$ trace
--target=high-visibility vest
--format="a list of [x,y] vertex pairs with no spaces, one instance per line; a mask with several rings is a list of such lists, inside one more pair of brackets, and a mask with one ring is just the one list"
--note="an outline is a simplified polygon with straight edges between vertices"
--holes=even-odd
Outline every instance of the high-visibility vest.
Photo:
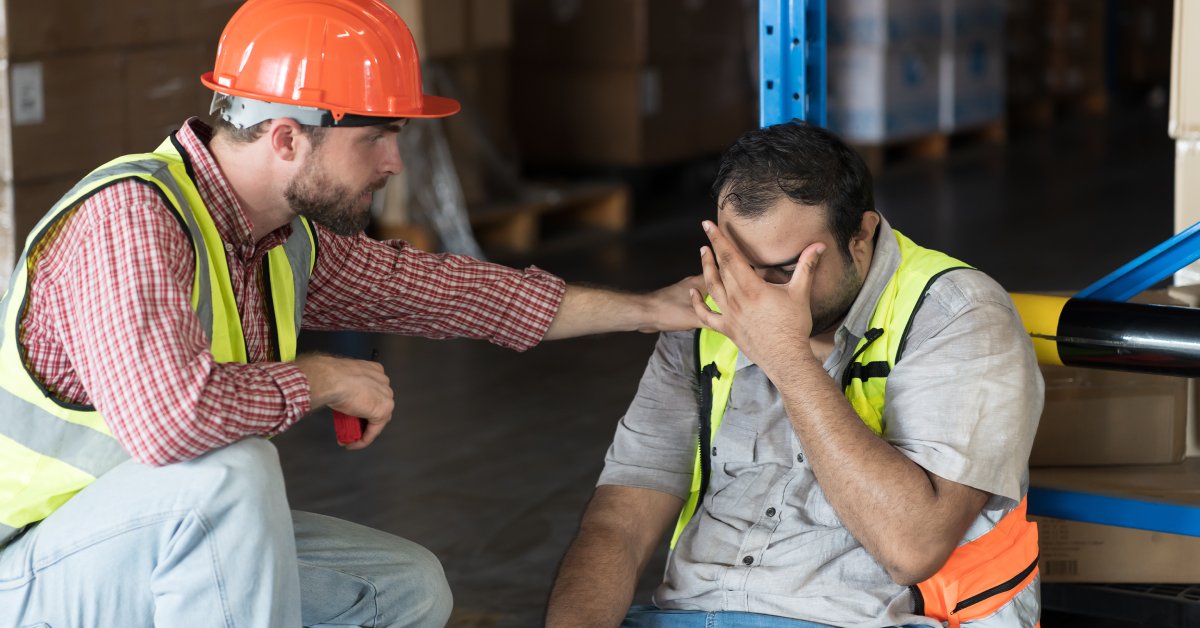
[[[216,362],[247,362],[247,352],[223,242],[197,188],[189,156],[172,135],[152,153],[130,155],[114,159],[90,173],[61,198],[31,232],[0,305],[0,455],[0,548],[25,527],[45,518],[98,477],[130,457],[93,406],[69,403],[57,398],[32,374],[19,341],[19,330],[29,296],[29,275],[40,251],[57,234],[63,219],[97,191],[121,181],[132,180],[151,187],[172,210],[193,244],[195,271],[190,301],[209,338]],[[306,219],[296,218],[287,242],[270,250],[264,257],[263,279],[280,361],[293,361],[309,281],[317,253],[316,230]],[[121,277],[94,277],[91,281],[121,281]]]
[[[1015,596],[1037,576],[1038,541],[1036,524],[1027,520],[1024,500],[984,535],[958,547],[935,576],[910,588],[916,602],[915,614],[932,617],[956,627],[960,622],[989,617]],[[947,272],[970,267],[944,254],[917,245],[897,231],[893,231],[901,252],[901,261],[875,306],[865,337],[861,339],[841,381],[847,399],[867,427],[882,437],[887,377],[903,355],[915,312],[934,281]],[[690,495],[682,510],[670,545],[673,549],[706,492],[711,463],[709,459],[713,436],[720,426],[733,384],[738,348],[726,336],[704,328],[696,332],[696,368],[700,385],[699,441]]]

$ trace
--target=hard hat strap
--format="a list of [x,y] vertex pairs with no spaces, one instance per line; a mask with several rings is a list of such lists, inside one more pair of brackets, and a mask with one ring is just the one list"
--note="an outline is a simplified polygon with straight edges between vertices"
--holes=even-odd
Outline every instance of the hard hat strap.
[[250,127],[267,120],[279,118],[290,118],[303,125],[321,127],[355,127],[379,125],[402,119],[398,117],[368,116],[345,113],[338,121],[330,111],[319,108],[263,101],[215,92],[209,114],[219,114],[222,119],[239,129]]

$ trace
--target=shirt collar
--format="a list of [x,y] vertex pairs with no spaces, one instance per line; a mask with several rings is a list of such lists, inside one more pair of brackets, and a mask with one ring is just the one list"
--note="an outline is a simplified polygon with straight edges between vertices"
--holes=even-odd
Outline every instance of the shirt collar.
[[253,242],[251,222],[245,214],[229,181],[225,177],[209,149],[214,129],[195,116],[186,121],[175,136],[191,161],[196,186],[206,206],[223,241],[240,249],[245,257],[250,257],[250,253],[259,249],[269,249],[283,242],[291,233],[291,225],[286,225],[264,237],[259,243]]
[[[900,263],[900,249],[890,224],[881,215],[872,260],[862,286],[843,321],[835,333],[836,343],[840,343],[842,339],[848,335],[856,339],[863,337],[866,331],[877,302]],[[734,370],[739,370],[755,363],[743,353],[739,351]]]

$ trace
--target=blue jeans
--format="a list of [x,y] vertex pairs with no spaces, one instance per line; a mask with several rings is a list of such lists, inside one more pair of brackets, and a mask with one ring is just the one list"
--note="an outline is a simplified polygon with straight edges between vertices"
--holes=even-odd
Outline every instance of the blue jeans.
[[[636,606],[631,608],[620,628],[834,628],[826,625],[776,616],[743,612],[721,611],[714,612],[708,611],[665,610],[651,606]],[[924,628],[919,625],[910,628]]]
[[0,626],[118,626],[132,628],[159,626],[216,627],[377,626],[444,626],[453,603],[439,561],[429,552],[415,543],[372,529],[328,517],[289,510],[276,449],[262,438],[249,438],[185,462],[154,468],[129,461],[100,477],[47,518],[0,550]]

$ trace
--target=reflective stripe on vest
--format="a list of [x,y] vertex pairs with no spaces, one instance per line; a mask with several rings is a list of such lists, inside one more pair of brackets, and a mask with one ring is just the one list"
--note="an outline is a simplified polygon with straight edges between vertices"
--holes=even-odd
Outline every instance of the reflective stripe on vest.
[[[247,353],[226,259],[225,246],[195,184],[187,155],[172,136],[153,153],[121,157],[103,165],[79,182],[47,213],[30,234],[0,306],[0,532],[0,548],[24,527],[45,518],[88,484],[129,457],[94,407],[58,401],[29,371],[19,339],[19,326],[27,304],[31,256],[64,218],[97,191],[120,181],[131,179],[154,188],[173,211],[194,247],[195,271],[190,301],[211,343],[211,351],[218,362],[247,362]],[[294,359],[308,283],[317,253],[315,232],[306,219],[297,218],[292,224],[292,234],[284,244],[269,251],[264,258],[264,276],[269,286],[266,302],[272,313],[268,320],[275,330],[277,356],[285,362]]]
[[[1037,536],[1035,524],[1027,522],[1023,502],[990,531],[972,542],[961,545],[934,578],[910,588],[918,605],[918,612],[956,625],[960,621],[987,616],[1008,601],[1036,577]],[[942,253],[920,247],[897,231],[893,231],[900,249],[901,262],[881,294],[863,338],[859,342],[842,379],[844,394],[861,419],[876,435],[882,436],[886,427],[883,422],[887,377],[903,354],[914,315],[933,282],[948,271],[970,267]],[[691,492],[682,510],[670,544],[673,549],[707,493],[712,437],[720,426],[733,383],[738,350],[732,342],[717,332],[703,328],[696,333],[696,367],[700,388],[699,438]],[[944,601],[973,602],[962,606]]]

